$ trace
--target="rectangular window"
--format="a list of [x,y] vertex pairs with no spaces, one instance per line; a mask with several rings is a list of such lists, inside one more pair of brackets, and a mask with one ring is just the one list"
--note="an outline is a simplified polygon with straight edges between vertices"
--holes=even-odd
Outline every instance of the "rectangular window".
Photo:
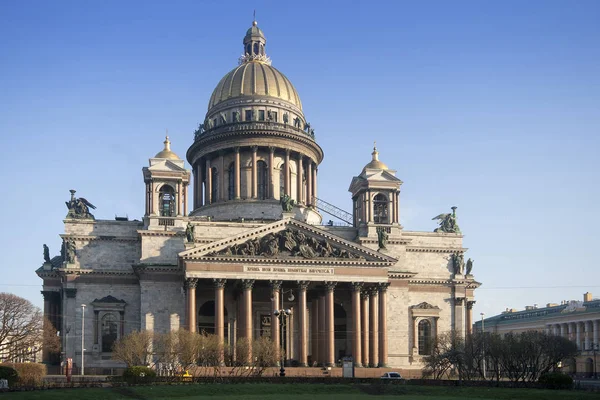
[[252,114],[253,114],[252,110],[245,110],[245,121],[252,121]]
[[278,122],[278,113],[274,111],[270,111],[271,116],[270,120],[273,122]]
[[263,110],[259,110],[259,112],[258,116],[259,116],[258,120],[261,121],[265,121],[265,111]]

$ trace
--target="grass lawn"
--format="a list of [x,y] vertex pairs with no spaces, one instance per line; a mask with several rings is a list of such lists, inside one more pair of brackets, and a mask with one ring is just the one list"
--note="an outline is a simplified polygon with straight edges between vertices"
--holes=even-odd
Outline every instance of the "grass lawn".
[[64,389],[7,393],[1,394],[0,399],[62,400],[67,399],[90,400],[117,400],[128,399],[151,400],[184,399],[188,400],[209,398],[215,400],[223,399],[284,400],[344,400],[384,398],[392,398],[424,400],[457,400],[468,399],[491,400],[575,400],[600,399],[600,393],[595,393],[576,391],[561,391],[530,389],[468,388],[401,385],[369,385],[287,384],[197,384],[199,385],[143,386],[116,388]]

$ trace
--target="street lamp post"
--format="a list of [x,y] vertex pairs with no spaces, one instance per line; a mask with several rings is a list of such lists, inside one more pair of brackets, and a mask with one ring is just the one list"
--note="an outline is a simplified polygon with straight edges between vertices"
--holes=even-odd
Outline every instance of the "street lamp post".
[[84,373],[84,354],[85,350],[84,345],[85,325],[84,323],[85,319],[85,309],[86,305],[82,303],[81,308],[82,306],[82,325],[81,346],[81,374],[83,377]]
[[285,358],[284,335],[284,327],[286,322],[286,318],[291,315],[291,309],[284,309],[284,294],[291,293],[288,299],[290,302],[294,300],[293,290],[291,289],[287,291],[281,291],[281,305],[279,310],[274,310],[273,315],[279,319],[280,329],[280,351],[281,355],[280,368],[280,377],[285,377]]
[[485,313],[481,312],[483,313],[480,313],[481,317],[482,335],[482,370],[484,381],[486,378],[486,371],[485,350],[485,330],[484,319]]

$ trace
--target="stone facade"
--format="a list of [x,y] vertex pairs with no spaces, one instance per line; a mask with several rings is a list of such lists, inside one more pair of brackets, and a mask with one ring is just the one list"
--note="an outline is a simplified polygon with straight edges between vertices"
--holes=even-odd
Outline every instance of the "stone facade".
[[474,325],[474,330],[497,333],[501,335],[512,332],[517,333],[528,331],[539,331],[562,336],[576,343],[579,353],[576,357],[562,362],[561,366],[562,372],[581,377],[590,377],[598,375],[599,361],[596,354],[600,352],[600,299],[593,299],[591,293],[587,292],[583,296],[582,301],[563,301],[559,304],[550,302],[546,307],[528,306],[525,310],[519,311],[512,309],[508,309],[500,314],[478,321]]
[[[138,329],[164,333],[182,328],[214,334],[233,347],[238,339],[268,336],[284,349],[290,362],[302,366],[337,364],[342,357],[353,357],[356,366],[393,367],[419,373],[427,342],[440,332],[454,330],[467,335],[473,322],[471,312],[477,282],[455,264],[465,251],[460,232],[407,232],[400,224],[400,182],[395,173],[379,160],[376,148],[370,161],[350,183],[354,212],[345,214],[317,198],[317,174],[324,153],[315,140],[314,131],[306,121],[296,91],[281,73],[270,78],[264,53],[265,38],[255,24],[244,40],[245,46],[257,43],[260,54],[246,55],[243,62],[265,71],[265,80],[252,82],[222,81],[213,95],[205,124],[199,128],[186,156],[193,170],[189,172],[180,158],[170,150],[170,140],[143,170],[146,195],[144,221],[105,221],[71,210],[63,232],[64,251],[36,271],[42,279],[46,313],[62,333],[65,357],[72,358],[77,368],[81,365],[82,325],[84,321],[85,366],[101,374],[121,365],[111,359],[110,345],[124,335]],[[348,226],[321,225],[323,210],[347,222]],[[281,327],[273,310],[292,310]],[[235,95],[231,99],[221,93],[225,85]],[[287,91],[276,91],[277,82],[289,85]],[[57,362],[47,353],[44,360]]]

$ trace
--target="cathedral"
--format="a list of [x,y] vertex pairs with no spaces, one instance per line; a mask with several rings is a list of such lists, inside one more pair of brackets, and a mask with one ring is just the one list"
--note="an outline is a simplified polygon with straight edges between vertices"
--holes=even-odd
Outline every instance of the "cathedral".
[[[408,373],[418,373],[436,335],[452,330],[464,336],[471,332],[474,291],[479,285],[472,274],[472,260],[464,261],[463,237],[457,223],[456,209],[436,217],[440,226],[433,232],[407,231],[400,223],[400,195],[402,182],[394,170],[380,160],[376,147],[348,180],[353,209],[347,213],[318,197],[318,171],[325,154],[305,116],[299,94],[289,79],[272,65],[266,51],[266,37],[255,21],[243,37],[243,55],[236,66],[219,81],[210,97],[204,122],[199,126],[185,156],[192,170],[186,168],[185,161],[171,150],[168,136],[163,147],[142,170],[145,187],[145,208],[143,220],[98,220],[91,214],[95,206],[72,190],[67,206],[61,254],[51,257],[45,247],[44,263],[36,272],[43,281],[44,312],[62,336],[62,355],[44,353],[44,361],[51,365],[70,357],[78,369],[83,358],[85,367],[102,374],[124,366],[111,358],[112,344],[135,329],[161,333],[181,329],[218,335],[225,345],[234,347],[237,340],[268,336],[283,350],[289,366],[339,366],[342,360],[351,360],[356,368],[392,367]],[[328,216],[332,216],[343,223],[333,223]]]

